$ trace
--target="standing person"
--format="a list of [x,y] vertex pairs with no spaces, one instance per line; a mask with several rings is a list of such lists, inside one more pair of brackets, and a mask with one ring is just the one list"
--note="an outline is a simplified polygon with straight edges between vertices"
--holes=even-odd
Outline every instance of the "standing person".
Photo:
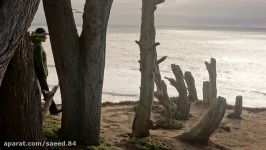
[[[47,63],[46,54],[42,46],[42,42],[45,42],[47,38],[48,33],[42,28],[38,28],[32,33],[31,38],[31,40],[33,44],[33,52],[34,66],[35,72],[42,90],[49,91],[49,87],[47,83],[47,79],[48,73]],[[61,112],[61,110],[56,108],[58,107],[56,105],[54,101],[53,99],[49,108],[50,114],[57,114]]]

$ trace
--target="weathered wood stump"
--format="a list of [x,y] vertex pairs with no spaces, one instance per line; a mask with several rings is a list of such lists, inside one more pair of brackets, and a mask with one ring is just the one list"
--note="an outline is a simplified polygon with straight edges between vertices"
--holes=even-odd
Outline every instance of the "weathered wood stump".
[[211,98],[212,95],[211,86],[209,81],[204,81],[203,84],[203,90],[202,88],[203,94],[203,101],[205,104],[210,105],[212,101],[212,96]]
[[177,112],[175,112],[176,119],[187,120],[189,117],[190,107],[190,103],[188,101],[187,93],[187,89],[185,83],[183,74],[181,69],[179,65],[172,64],[171,67],[173,72],[175,76],[175,79],[171,78],[164,77],[168,80],[169,80],[170,84],[175,87],[179,94],[179,97],[177,101]]
[[189,92],[188,99],[189,101],[194,102],[198,100],[197,92],[195,84],[195,81],[193,76],[191,72],[187,71],[186,71],[184,75],[186,83],[187,83],[188,91]]
[[215,99],[209,108],[208,112],[206,113],[202,119],[195,127],[184,133],[176,137],[179,139],[189,142],[197,142],[204,143],[206,144],[209,140],[210,135],[218,128],[225,113],[226,109],[226,102],[225,98],[221,97],[217,97],[219,98]]
[[213,99],[217,98],[217,93],[216,80],[217,76],[216,67],[216,60],[213,58],[212,57],[210,63],[206,62],[205,63],[207,71],[208,69],[209,76],[209,80],[211,87],[212,91],[211,89],[212,93],[211,98]]
[[47,114],[53,98],[59,86],[57,85],[56,87],[55,85],[51,91],[45,91],[44,89],[43,94],[45,103],[44,104],[42,110],[42,117],[44,118]]
[[241,118],[242,110],[243,100],[242,95],[241,97],[240,95],[236,97],[235,105],[234,108],[234,112],[229,114],[228,117],[228,118],[239,119],[243,119]]

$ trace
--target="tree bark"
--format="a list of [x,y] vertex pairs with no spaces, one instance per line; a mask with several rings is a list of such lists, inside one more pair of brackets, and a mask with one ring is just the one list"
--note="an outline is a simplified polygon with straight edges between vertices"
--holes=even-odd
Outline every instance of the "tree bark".
[[154,76],[156,56],[156,47],[160,44],[155,42],[155,34],[154,17],[154,13],[156,9],[156,5],[163,2],[165,0],[142,0],[142,13],[141,30],[140,41],[136,41],[140,48],[140,67],[141,77],[140,98],[139,103],[137,107],[136,113],[133,124],[132,131],[132,136],[137,137],[146,137],[150,135],[149,130],[151,127],[151,122],[150,117],[154,94]]
[[208,105],[210,105],[213,100],[211,96],[212,96],[212,94],[211,89],[212,91],[211,86],[209,81],[204,81],[203,84],[203,90],[202,88],[203,94],[203,102]]
[[171,67],[173,72],[175,76],[175,79],[169,78],[166,77],[167,80],[169,80],[170,84],[175,87],[179,94],[179,96],[177,102],[178,111],[175,118],[177,119],[186,120],[189,118],[190,106],[189,101],[188,103],[187,90],[185,83],[183,73],[179,65],[172,64]]
[[217,98],[217,93],[216,80],[217,76],[216,65],[216,60],[213,58],[212,57],[210,63],[206,62],[205,63],[207,69],[209,74],[209,80],[210,84],[212,91],[211,89],[212,93],[211,98],[213,99]]
[[80,52],[79,37],[74,20],[71,3],[70,0],[43,0],[43,4],[46,18],[50,35],[51,44],[55,63],[56,68],[58,76],[61,94],[62,102],[62,118],[61,125],[63,137],[67,140],[73,140],[80,141],[81,128],[82,114],[82,94],[83,92],[81,87],[82,83],[82,76],[80,68]]
[[0,87],[5,74],[5,72],[10,61],[13,56],[16,49],[22,37],[26,32],[29,27],[38,8],[39,2],[41,0],[11,0],[13,1],[7,0],[2,0],[0,3]]
[[228,117],[228,118],[241,119],[242,109],[243,105],[242,107],[243,103],[243,100],[242,95],[241,97],[240,95],[236,97],[236,99],[234,108],[234,112],[229,114]]
[[214,100],[208,111],[204,116],[200,122],[194,127],[188,131],[176,137],[178,138],[185,141],[192,142],[196,142],[207,143],[211,134],[218,128],[221,121],[225,113],[226,109],[226,101],[224,98],[220,97],[218,97],[218,98]]
[[38,81],[34,71],[34,64],[33,60],[32,49],[29,37],[27,33],[20,42],[16,51],[8,67],[0,89],[0,96],[1,100],[0,111],[0,135],[1,147],[3,141],[31,141],[31,142],[43,140],[42,128],[41,105],[41,97],[38,86]]
[[62,127],[63,135],[66,139],[77,140],[80,144],[89,145],[95,145],[99,144],[100,125],[101,105],[101,99],[105,61],[106,39],[106,33],[109,16],[112,3],[112,0],[87,0],[85,6],[83,17],[83,30],[80,38],[75,25],[75,24],[70,0],[59,0],[55,1],[51,0],[44,0],[43,3],[51,39],[52,48],[55,60],[55,63],[58,74],[62,100]]
[[185,80],[187,84],[189,94],[188,97],[189,101],[193,102],[198,101],[197,90],[196,91],[195,81],[193,76],[192,73],[187,71],[187,73],[186,71],[184,75],[185,79]]
[[87,0],[85,6],[83,17],[83,30],[81,36],[81,52],[82,50],[81,57],[82,63],[81,63],[83,78],[83,103],[84,101],[82,116],[83,114],[83,119],[82,126],[83,130],[82,137],[82,143],[89,145],[95,145],[99,144],[100,138],[100,127],[102,92],[104,72],[105,65],[106,43],[106,34],[108,21],[111,8],[113,0]]

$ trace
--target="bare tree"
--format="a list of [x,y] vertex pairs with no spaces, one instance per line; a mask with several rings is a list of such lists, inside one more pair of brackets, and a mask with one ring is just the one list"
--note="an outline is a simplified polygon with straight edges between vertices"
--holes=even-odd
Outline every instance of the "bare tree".
[[22,37],[26,32],[30,25],[37,10],[39,3],[40,0],[11,0],[13,1],[7,0],[1,0],[0,5],[0,87],[5,74],[5,72],[10,61],[13,56],[16,49]]
[[70,0],[44,0],[43,3],[49,31],[55,63],[58,74],[62,100],[62,108],[63,112],[62,119],[62,131],[63,135],[66,139],[77,140],[80,144],[91,145],[95,145],[99,144],[101,105],[101,99],[105,62],[106,40],[106,33],[109,16],[112,3],[112,0],[86,0],[83,17],[83,26],[81,36],[78,35],[74,19]]
[[38,86],[38,82],[34,70],[34,66],[32,49],[29,37],[26,34],[20,42],[16,51],[8,67],[0,89],[0,96],[1,100],[0,111],[0,138],[1,146],[3,141],[39,141],[43,140],[42,128],[41,105],[41,98]]
[[135,116],[132,129],[132,135],[135,137],[145,137],[150,135],[149,130],[151,127],[152,122],[150,119],[151,114],[151,110],[154,94],[154,80],[155,62],[157,58],[156,47],[160,44],[155,42],[155,37],[156,31],[155,33],[154,18],[154,13],[158,4],[164,2],[164,0],[142,0],[142,13],[141,30],[140,41],[135,41],[139,45],[140,51],[140,66],[141,78],[140,97]]

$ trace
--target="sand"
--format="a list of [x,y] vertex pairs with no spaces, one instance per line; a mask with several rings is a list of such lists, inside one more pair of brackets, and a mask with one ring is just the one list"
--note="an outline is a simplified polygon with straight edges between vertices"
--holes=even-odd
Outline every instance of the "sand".
[[[162,140],[172,145],[173,149],[180,150],[190,150],[213,149],[221,149],[244,150],[266,150],[266,111],[263,109],[251,109],[247,108],[243,111],[242,116],[242,120],[229,119],[225,116],[229,113],[233,111],[228,108],[220,126],[211,136],[209,145],[194,145],[183,142],[175,138],[178,135],[191,128],[196,125],[207,110],[207,107],[199,103],[196,104],[192,104],[191,109],[191,113],[192,117],[187,121],[181,121],[184,126],[181,130],[167,130],[161,129],[151,130],[151,136]],[[131,128],[134,117],[134,104],[123,104],[117,105],[109,104],[102,107],[101,133],[101,137],[107,142],[112,145],[115,149],[129,149],[126,143],[129,138],[128,136],[131,132]],[[152,120],[155,121],[160,117],[160,113],[158,111],[158,103],[155,107],[157,108],[153,109]],[[230,128],[230,132],[221,127]],[[61,118],[61,115],[58,115],[57,118]]]

